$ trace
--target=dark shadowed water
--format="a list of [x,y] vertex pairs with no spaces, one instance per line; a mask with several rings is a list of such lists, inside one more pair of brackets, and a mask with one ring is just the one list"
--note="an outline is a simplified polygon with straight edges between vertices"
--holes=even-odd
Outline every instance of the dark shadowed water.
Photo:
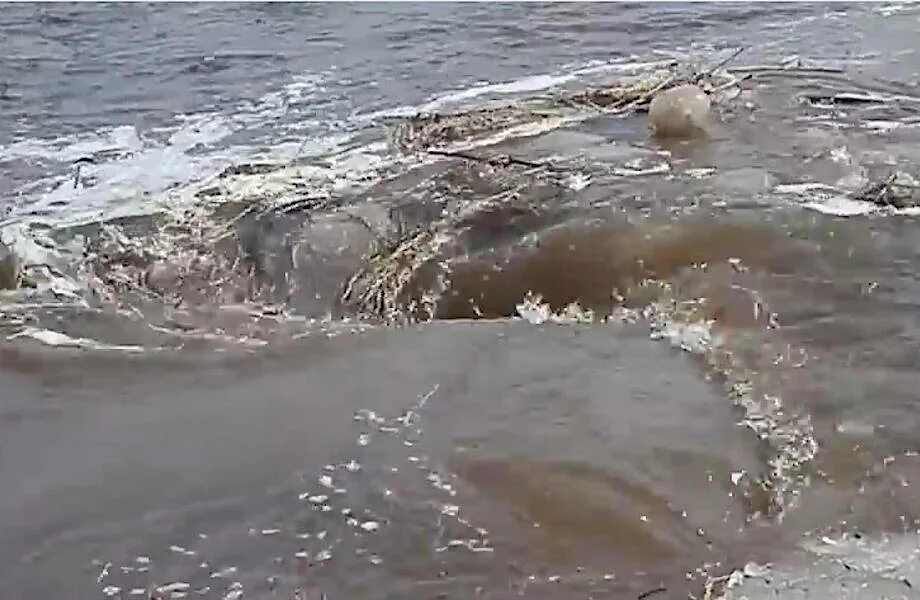
[[[24,264],[24,286],[0,291],[0,598],[14,600],[65,598],[570,598],[703,597],[705,582],[749,563],[780,562],[820,536],[915,533],[920,519],[916,489],[920,343],[917,210],[888,211],[844,196],[898,169],[919,176],[920,145],[917,55],[920,9],[911,4],[446,4],[221,4],[8,4],[0,17],[0,239]],[[398,150],[412,135],[386,128],[420,111],[479,110],[490,100],[552,98],[672,59],[711,64],[744,47],[731,65],[757,74],[717,101],[718,138],[666,143],[650,139],[644,113],[590,113],[555,125],[532,112],[513,136],[469,139],[450,124],[433,124],[475,156],[511,155],[522,162],[504,165]],[[843,92],[876,99],[833,103]],[[909,598],[920,581],[897,589]]]

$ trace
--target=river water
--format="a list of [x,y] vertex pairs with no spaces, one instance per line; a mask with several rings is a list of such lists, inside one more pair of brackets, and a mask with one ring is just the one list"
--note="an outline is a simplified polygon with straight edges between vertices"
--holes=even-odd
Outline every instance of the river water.
[[[809,540],[913,533],[918,527],[920,344],[917,211],[884,209],[845,196],[897,169],[916,175],[920,158],[916,53],[920,8],[909,4],[231,4],[9,4],[0,15],[0,237],[22,262],[25,286],[0,292],[0,576],[4,598],[613,598],[701,596],[706,582],[749,564],[779,563]],[[506,165],[399,149],[415,137],[391,126],[420,111],[476,111],[495,99],[522,103],[657,69],[666,61],[714,63],[742,49],[728,67],[756,75],[716,102],[720,133],[714,139],[664,143],[650,139],[642,112],[527,123],[513,135],[461,140],[454,150],[481,157],[508,155],[522,162]],[[875,97],[870,101],[831,102],[846,93]]]

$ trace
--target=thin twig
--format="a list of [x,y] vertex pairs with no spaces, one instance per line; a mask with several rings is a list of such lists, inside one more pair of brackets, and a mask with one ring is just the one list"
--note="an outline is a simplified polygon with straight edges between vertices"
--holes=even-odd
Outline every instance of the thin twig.
[[739,47],[738,49],[726,58],[718,63],[707,71],[697,76],[696,81],[698,82],[707,77],[709,77],[732,61],[745,51],[746,47]]
[[734,73],[749,73],[762,74],[774,72],[785,74],[806,74],[810,73],[821,74],[841,74],[846,73],[844,69],[837,67],[818,67],[814,66],[810,67],[796,66],[770,65],[750,65],[746,66],[735,67],[729,70]]
[[643,600],[657,594],[662,593],[667,591],[667,587],[660,586],[659,587],[646,591],[642,593],[637,596],[636,600]]
[[873,95],[848,92],[833,94],[821,94],[815,93],[803,94],[803,98],[813,103],[821,103],[825,102],[845,104],[885,104],[891,102],[890,98]]
[[822,94],[815,93],[811,94],[803,94],[803,97],[812,102],[829,101],[833,103],[850,104],[891,104],[899,102],[908,103],[916,103],[920,102],[920,97],[902,94],[897,94],[846,92]]
[[711,89],[708,93],[712,94],[720,91],[734,87],[744,81],[752,78],[754,74],[748,73],[733,78],[732,80],[719,85]]
[[872,202],[876,204],[881,204],[886,192],[888,191],[890,185],[896,180],[897,176],[896,174],[891,174],[879,187]]
[[551,165],[524,160],[505,155],[494,157],[481,157],[461,152],[453,152],[438,150],[426,150],[427,153],[433,155],[454,158],[458,158],[476,162],[481,162],[496,166],[502,166],[517,165],[532,168],[552,168]]
[[648,91],[637,98],[623,105],[617,106],[612,109],[605,111],[605,114],[611,115],[624,113],[636,107],[651,101],[654,95],[661,90],[672,86],[679,80],[679,76],[671,76]]

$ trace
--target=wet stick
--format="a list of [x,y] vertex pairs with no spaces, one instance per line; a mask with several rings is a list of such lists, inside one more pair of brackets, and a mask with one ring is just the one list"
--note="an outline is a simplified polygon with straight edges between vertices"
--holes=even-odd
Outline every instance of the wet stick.
[[637,600],[644,600],[653,596],[667,591],[667,588],[660,586],[661,587],[654,588],[641,593],[637,596]]
[[503,155],[492,157],[481,157],[461,152],[452,152],[436,150],[426,150],[430,155],[464,159],[469,161],[486,163],[495,166],[502,166],[517,165],[532,168],[554,168],[550,165],[524,160],[513,157],[509,155]]
[[707,71],[697,75],[694,79],[697,84],[701,82],[702,80],[712,76],[720,69],[721,69],[736,58],[745,51],[745,47],[741,47],[726,58],[721,61]]

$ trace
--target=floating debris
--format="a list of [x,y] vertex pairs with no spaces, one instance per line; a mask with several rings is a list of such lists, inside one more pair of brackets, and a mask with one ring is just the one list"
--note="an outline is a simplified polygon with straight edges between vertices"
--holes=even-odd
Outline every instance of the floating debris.
[[837,424],[836,431],[840,433],[862,436],[870,436],[874,434],[876,429],[875,425],[868,423],[851,420],[845,420]]
[[318,562],[324,562],[329,560],[333,557],[331,551],[327,549],[328,550],[323,550],[316,554],[315,559]]
[[376,532],[380,526],[378,522],[374,521],[367,521],[360,524],[361,529],[367,532]]
[[235,589],[228,592],[223,596],[223,600],[237,600],[243,597],[243,589]]
[[210,578],[225,578],[236,573],[238,569],[234,566],[230,566],[218,571],[211,573]]
[[564,181],[566,186],[573,191],[578,192],[584,190],[590,185],[592,180],[590,176],[579,171],[568,176]]
[[908,173],[898,171],[893,173],[881,182],[874,183],[855,193],[850,197],[855,200],[873,203],[882,206],[889,206],[899,209],[912,208],[920,206],[920,181]]
[[191,588],[191,584],[184,582],[173,582],[173,583],[162,585],[156,588],[157,592],[162,594],[164,593],[183,592]]
[[746,76],[736,76],[724,70],[724,63],[701,73],[671,62],[650,63],[644,72],[619,77],[586,90],[558,93],[551,97],[507,102],[494,102],[485,106],[449,113],[420,113],[406,118],[389,129],[389,139],[391,146],[403,152],[437,149],[466,145],[471,146],[527,132],[543,132],[599,115],[616,115],[646,108],[658,92],[693,84],[701,86],[706,91],[723,91],[738,84]]

